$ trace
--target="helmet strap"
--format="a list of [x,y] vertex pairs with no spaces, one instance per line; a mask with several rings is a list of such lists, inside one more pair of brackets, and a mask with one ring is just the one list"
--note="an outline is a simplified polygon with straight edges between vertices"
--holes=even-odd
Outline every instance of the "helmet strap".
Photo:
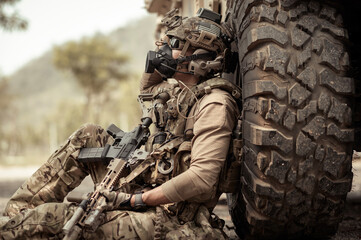
[[186,53],[190,45],[190,41],[189,43],[188,39],[183,47],[182,52],[181,50],[180,56],[185,57],[186,55]]
[[217,55],[217,53],[215,52],[209,52],[205,53],[195,54],[189,56],[183,57],[176,59],[178,66],[181,63],[199,59],[205,59],[210,58],[214,59]]
[[179,63],[177,66],[177,70],[184,69],[186,69],[188,65],[189,64],[185,64]]
[[[190,42],[186,40],[185,44],[184,45],[180,54],[181,59],[182,58],[185,58],[186,57],[186,53],[190,45]],[[185,66],[185,68],[188,68],[186,67],[189,64],[184,64],[178,63],[177,68],[178,73],[179,71],[182,67],[183,66]]]

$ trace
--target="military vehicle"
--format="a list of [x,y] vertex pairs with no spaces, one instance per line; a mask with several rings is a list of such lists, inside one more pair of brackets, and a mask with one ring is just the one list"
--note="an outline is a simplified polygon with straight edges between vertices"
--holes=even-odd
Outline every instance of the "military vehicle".
[[[242,238],[248,236],[260,239],[298,238],[304,236],[323,238],[333,235],[336,231],[341,220],[346,197],[352,186],[352,157],[355,139],[359,137],[355,132],[355,123],[359,113],[353,109],[357,103],[355,81],[357,77],[360,52],[357,13],[361,4],[356,1],[263,0],[145,0],[147,10],[160,16],[175,8],[179,9],[182,16],[194,16],[197,10],[202,7],[222,14],[223,20],[233,31],[234,39],[232,51],[238,53],[238,66],[235,72],[224,76],[243,88],[243,155],[241,175],[242,186],[237,194],[226,194],[230,213],[238,235]],[[158,27],[157,36],[161,34],[162,28]]]

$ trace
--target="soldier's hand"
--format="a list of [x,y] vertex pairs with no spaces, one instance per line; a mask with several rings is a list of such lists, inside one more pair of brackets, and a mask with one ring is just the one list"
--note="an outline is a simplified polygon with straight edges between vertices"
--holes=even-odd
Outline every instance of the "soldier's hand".
[[132,194],[129,194],[121,192],[115,191],[111,191],[107,189],[104,189],[98,192],[106,198],[106,203],[101,207],[105,210],[118,210],[122,209],[126,210],[127,209],[131,209],[130,200],[132,196]]

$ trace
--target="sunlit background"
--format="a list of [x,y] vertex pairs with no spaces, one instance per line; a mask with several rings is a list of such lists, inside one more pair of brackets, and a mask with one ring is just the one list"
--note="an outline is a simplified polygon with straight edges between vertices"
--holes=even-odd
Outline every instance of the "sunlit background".
[[144,0],[79,0],[75,1],[67,0],[23,0],[19,1],[13,0],[14,4],[0,5],[0,10],[10,14],[18,12],[20,19],[27,20],[27,27],[23,30],[16,28],[10,30],[0,26],[0,162],[0,166],[27,165],[38,165],[46,161],[47,156],[63,142],[73,131],[86,122],[92,122],[106,127],[113,122],[127,132],[139,122],[140,109],[136,100],[140,76],[143,70],[147,51],[154,48],[154,33],[156,25],[156,16],[148,13],[144,7]]
[[34,1],[26,0],[21,0],[11,8],[5,5],[9,11],[17,10],[20,15],[26,20],[28,20],[28,27],[26,31],[21,31],[5,32],[1,29],[0,46],[0,51],[1,55],[0,62],[0,68],[3,74],[10,74],[30,60],[41,55],[55,44],[61,44],[69,40],[73,40],[78,39],[83,36],[90,36],[97,32],[108,34],[113,31],[130,23],[135,22],[148,15],[144,7],[144,0],[133,0],[129,1],[123,0],[104,0],[106,1],[94,0],[90,1],[84,0],[75,0],[77,1],[65,0],[60,1],[52,0],[38,0]]

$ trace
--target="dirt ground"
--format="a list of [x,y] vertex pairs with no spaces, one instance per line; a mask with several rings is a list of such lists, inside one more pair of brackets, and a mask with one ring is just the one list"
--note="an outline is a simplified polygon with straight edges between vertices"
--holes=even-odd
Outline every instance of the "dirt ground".
[[[337,234],[331,240],[361,240],[361,159],[358,160],[354,161],[353,168],[354,175],[352,191],[348,195],[344,218],[339,227]],[[0,214],[2,215],[6,203],[10,197],[24,181],[29,176],[36,170],[36,167],[18,168],[20,167],[12,168],[4,168],[0,167]],[[239,239],[234,232],[234,227],[229,216],[225,197],[223,194],[214,212],[220,217],[226,221],[225,230],[232,240]],[[92,183],[90,178],[86,178],[80,186],[73,191],[77,193],[83,193],[92,191]]]

